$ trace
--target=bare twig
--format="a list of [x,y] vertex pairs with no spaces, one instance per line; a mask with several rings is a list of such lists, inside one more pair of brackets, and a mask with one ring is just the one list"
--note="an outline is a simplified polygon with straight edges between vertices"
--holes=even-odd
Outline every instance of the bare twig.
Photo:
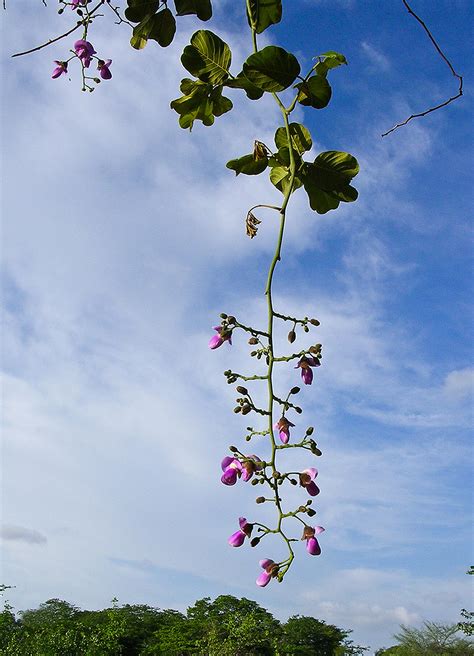
[[389,130],[381,135],[382,137],[386,136],[397,129],[405,125],[413,119],[425,116],[428,114],[446,106],[463,95],[463,77],[457,73],[451,63],[441,49],[425,23],[412,9],[406,0],[402,0],[409,14],[411,14],[422,26],[438,53],[448,66],[452,74],[459,82],[458,93],[445,101],[422,112],[413,114],[403,121],[397,124]]
[[53,43],[58,41],[66,37],[75,31],[84,24],[80,20],[75,26],[66,32],[59,36],[49,40],[41,45],[25,51],[13,54],[12,57],[17,57],[32,53],[50,45]]
[[66,37],[75,31],[80,27],[85,25],[87,21],[91,22],[92,17],[100,15],[95,13],[107,0],[99,0],[98,4],[88,13],[88,17],[86,17],[82,20],[78,21],[76,25],[72,28],[59,36],[49,40],[41,45],[25,51],[18,53],[13,54],[12,57],[17,57],[32,53],[42,49]]

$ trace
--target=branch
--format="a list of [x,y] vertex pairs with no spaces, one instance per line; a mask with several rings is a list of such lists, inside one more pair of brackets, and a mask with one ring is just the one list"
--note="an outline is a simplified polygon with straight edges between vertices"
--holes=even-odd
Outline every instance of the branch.
[[39,46],[33,48],[29,50],[13,54],[12,57],[17,57],[32,53],[50,45],[53,43],[58,41],[66,37],[75,31],[84,24],[80,20],[75,26],[68,31],[59,36],[47,41]]
[[406,0],[402,0],[409,14],[411,14],[422,26],[438,53],[448,66],[452,74],[459,82],[458,93],[447,100],[422,112],[411,115],[404,121],[397,124],[389,130],[381,135],[382,137],[386,136],[397,129],[405,125],[413,119],[425,116],[428,114],[446,106],[463,95],[463,77],[457,73],[451,63],[441,49],[425,23],[411,8]]

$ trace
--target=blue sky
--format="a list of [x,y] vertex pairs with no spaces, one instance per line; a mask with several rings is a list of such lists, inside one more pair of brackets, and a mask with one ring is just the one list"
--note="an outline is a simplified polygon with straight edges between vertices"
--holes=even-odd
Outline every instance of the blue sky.
[[[66,28],[67,20],[39,2],[11,2],[3,19],[3,291],[4,299],[3,578],[16,608],[29,608],[53,596],[87,607],[104,607],[111,599],[184,609],[197,598],[227,593],[254,599],[283,619],[293,614],[310,614],[354,631],[355,639],[376,648],[390,643],[399,623],[418,624],[425,619],[457,622],[460,608],[471,606],[466,571],[472,560],[471,524],[472,326],[472,160],[470,122],[472,103],[469,34],[472,4],[464,1],[413,2],[466,82],[464,99],[381,140],[380,134],[404,117],[454,94],[457,85],[420,28],[399,2],[299,0],[285,3],[285,22],[263,34],[262,43],[275,42],[306,60],[329,49],[345,53],[350,65],[333,71],[333,98],[328,108],[295,117],[310,127],[317,150],[348,150],[360,159],[359,201],[322,217],[309,212],[302,190],[291,201],[284,256],[276,281],[277,304],[290,312],[318,316],[325,358],[312,387],[304,390],[305,423],[315,425],[321,449],[317,521],[326,527],[320,559],[300,555],[283,585],[256,589],[257,559],[272,555],[265,550],[231,550],[226,543],[239,515],[259,520],[251,488],[223,488],[219,482],[219,461],[247,424],[231,414],[233,392],[225,385],[221,371],[246,362],[245,340],[211,353],[206,346],[219,312],[232,312],[246,323],[264,322],[263,285],[276,234],[272,215],[264,215],[257,239],[247,240],[243,220],[252,204],[279,202],[266,177],[235,179],[224,162],[249,150],[255,138],[270,144],[280,118],[270,102],[246,103],[233,93],[234,109],[209,129],[197,124],[192,133],[180,130],[167,102],[176,97],[183,72],[178,55],[197,25],[183,18],[175,45],[164,51],[152,43],[139,53],[127,46],[127,29],[103,20],[93,28],[96,49],[113,59],[113,78],[91,94],[81,94],[77,74],[51,81],[52,60],[62,58],[70,44],[58,45],[28,58],[10,59],[8,55],[36,44]],[[232,46],[235,71],[251,47],[235,2],[216,1],[214,29]],[[280,381],[291,384],[295,372],[287,370]]]

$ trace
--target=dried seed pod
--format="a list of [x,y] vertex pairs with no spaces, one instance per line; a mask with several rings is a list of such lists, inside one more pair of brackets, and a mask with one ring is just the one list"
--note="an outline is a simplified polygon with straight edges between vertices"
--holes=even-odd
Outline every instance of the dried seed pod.
[[242,414],[245,415],[251,412],[252,407],[248,404],[244,404],[241,409]]
[[250,345],[254,345],[258,344],[258,339],[255,337],[251,337],[248,341],[248,342]]
[[319,320],[318,320],[314,318],[312,320],[311,318],[309,322],[314,326],[319,326],[320,324]]
[[293,330],[291,330],[288,334],[288,339],[289,343],[291,343],[295,342],[296,338],[296,332]]
[[244,387],[239,385],[240,386],[237,386],[236,390],[239,394],[248,395],[248,391],[247,388]]
[[265,498],[261,496],[256,498],[256,502],[257,504],[261,504],[265,502]]

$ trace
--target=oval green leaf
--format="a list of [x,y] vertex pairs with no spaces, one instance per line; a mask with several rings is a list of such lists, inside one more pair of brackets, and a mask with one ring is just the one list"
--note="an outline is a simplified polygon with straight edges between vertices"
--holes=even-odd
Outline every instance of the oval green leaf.
[[298,101],[301,105],[308,106],[318,109],[326,107],[330,100],[332,93],[331,87],[325,77],[318,75],[310,77],[306,82],[298,83],[295,87],[299,90]]
[[[311,149],[312,145],[312,139],[309,130],[304,125],[294,122],[289,125],[291,144],[295,151],[301,155]],[[277,129],[275,136],[275,143],[278,149],[285,147],[288,147],[288,139],[286,130],[283,126]]]
[[247,17],[250,25],[255,27],[256,33],[261,33],[271,25],[279,23],[282,16],[282,0],[249,0]]
[[149,16],[155,14],[160,4],[160,0],[128,0],[128,6],[124,12],[126,19],[132,22],[140,22]]
[[212,8],[210,0],[174,0],[175,4],[176,12],[178,16],[191,15],[196,15],[200,20],[205,21],[209,20],[212,16]]
[[280,47],[272,46],[267,46],[262,50],[251,55],[243,65],[243,72],[253,85],[264,91],[271,92],[278,92],[290,87],[300,72],[300,66],[295,56]]
[[334,151],[326,151],[317,156],[313,164],[309,164],[307,168],[309,175],[316,181],[319,188],[329,192],[334,191],[340,191],[349,184],[353,177],[357,175],[359,171],[359,166],[356,158],[346,152]]
[[263,172],[267,168],[268,160],[267,156],[256,160],[252,154],[250,154],[227,162],[226,167],[235,171],[237,176],[240,172],[247,175],[257,175]]
[[201,80],[215,85],[222,84],[229,76],[229,69],[231,62],[231,52],[229,46],[219,37],[212,32],[207,30],[200,30],[191,37],[191,45],[186,46],[181,57],[181,61],[184,67],[193,75]]

